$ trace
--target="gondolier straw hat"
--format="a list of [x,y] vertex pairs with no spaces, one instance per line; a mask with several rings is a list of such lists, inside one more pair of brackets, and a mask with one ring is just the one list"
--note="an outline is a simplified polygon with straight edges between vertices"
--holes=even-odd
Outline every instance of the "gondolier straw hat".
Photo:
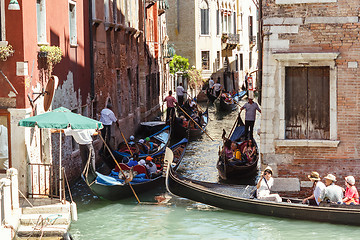
[[325,177],[323,178],[330,180],[334,182],[336,182],[336,177],[334,175],[330,174],[329,174]]
[[349,184],[353,186],[354,184],[355,186],[355,178],[352,176],[347,176],[346,178],[345,176],[345,181]]
[[308,174],[308,178],[311,180],[321,180],[320,177],[319,173],[314,171],[309,175]]

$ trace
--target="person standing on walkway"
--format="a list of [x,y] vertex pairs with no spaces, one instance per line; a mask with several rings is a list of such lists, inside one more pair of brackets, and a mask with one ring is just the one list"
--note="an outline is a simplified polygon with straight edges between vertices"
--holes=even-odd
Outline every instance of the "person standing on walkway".
[[109,145],[110,140],[111,136],[111,127],[113,122],[115,122],[119,127],[119,123],[113,111],[112,110],[112,104],[110,103],[108,103],[106,107],[101,112],[100,123],[101,121],[103,125],[103,129],[101,129],[101,134],[107,145]]
[[167,103],[167,110],[166,119],[166,123],[168,123],[170,118],[170,116],[171,116],[173,120],[175,113],[175,106],[177,103],[176,99],[172,96],[172,92],[170,89],[169,94],[163,101]]
[[[248,97],[248,103],[244,104],[244,106],[240,108],[240,114],[243,109],[246,109],[245,120],[245,133],[244,133],[246,141],[248,139],[253,139],[253,130],[256,117],[256,110],[260,112],[261,114],[261,110],[256,102],[253,102],[253,101],[252,97]],[[247,136],[250,135],[249,137]]]
[[181,82],[180,84],[179,82],[179,85],[176,89],[176,93],[178,101],[179,106],[182,106],[184,102],[184,93],[187,93],[184,89]]

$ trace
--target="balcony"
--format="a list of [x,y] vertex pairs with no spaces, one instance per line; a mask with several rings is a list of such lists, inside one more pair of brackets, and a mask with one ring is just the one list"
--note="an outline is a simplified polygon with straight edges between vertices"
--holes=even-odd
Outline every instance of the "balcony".
[[249,43],[250,47],[254,47],[256,44],[256,36],[249,36]]
[[222,44],[222,50],[232,50],[236,48],[239,43],[240,37],[240,35],[239,34],[223,33],[221,38]]

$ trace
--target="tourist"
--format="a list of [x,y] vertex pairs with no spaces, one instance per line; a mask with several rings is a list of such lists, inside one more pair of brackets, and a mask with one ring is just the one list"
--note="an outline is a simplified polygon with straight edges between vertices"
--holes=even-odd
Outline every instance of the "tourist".
[[180,118],[182,121],[181,127],[182,126],[184,128],[188,128],[188,126],[189,122],[186,120],[185,116],[181,115],[183,116],[180,116]]
[[213,89],[215,93],[216,98],[217,97],[219,96],[222,89],[222,87],[220,83],[220,80],[219,80],[214,84]]
[[214,82],[213,78],[211,77],[209,81],[209,91],[212,95],[213,94],[213,90]]
[[245,120],[245,131],[244,133],[245,139],[253,139],[253,130],[255,122],[256,116],[256,110],[261,113],[261,110],[256,102],[253,102],[253,98],[249,96],[248,98],[248,102],[241,107],[240,110],[240,114],[243,109],[246,109]]
[[129,139],[130,141],[129,142],[129,146],[131,146],[135,145],[135,141],[134,143],[135,138],[132,134]]
[[156,164],[152,162],[153,158],[151,156],[147,156],[149,157],[146,157],[146,163],[145,167],[147,168],[148,174],[150,178],[155,178],[159,176],[160,176],[161,173],[157,168]]
[[145,141],[145,145],[146,145],[148,149],[148,153],[151,153],[157,151],[158,147],[158,144],[157,144],[153,142],[151,142],[149,137],[146,137]]
[[242,152],[245,156],[246,160],[247,158],[248,163],[252,163],[253,160],[256,153],[256,148],[254,144],[253,143],[253,139],[252,141],[251,139],[247,141],[245,147],[244,147]]
[[257,197],[259,200],[274,201],[278,203],[282,202],[282,198],[277,194],[271,194],[270,192],[272,187],[274,183],[274,179],[272,177],[272,168],[269,166],[265,168],[265,169],[262,173],[260,178],[256,186],[257,188]]
[[307,202],[310,204],[308,205],[313,205],[318,206],[319,204],[319,198],[321,194],[321,193],[326,187],[324,183],[322,182],[321,181],[320,176],[318,172],[313,171],[312,173],[311,171],[311,175],[308,175],[308,179],[313,183],[313,194],[310,196],[302,200],[304,201],[301,201],[305,204]]
[[226,159],[230,159],[233,158],[234,154],[232,148],[232,141],[229,139],[225,139],[225,140],[221,153],[224,154]]
[[130,158],[128,162],[126,164],[130,167],[132,167],[138,165],[138,162],[132,158]]
[[166,120],[167,124],[170,120],[170,116],[172,120],[174,120],[175,112],[175,106],[177,103],[176,99],[172,96],[172,92],[170,89],[169,94],[164,100],[167,104],[167,109]]
[[359,195],[357,189],[354,185],[355,185],[355,178],[352,176],[349,176],[345,177],[345,186],[346,184],[345,196],[342,200],[343,203],[349,205],[358,205],[359,203]]
[[332,174],[328,174],[325,178],[324,176],[326,188],[321,192],[318,202],[325,201],[333,203],[342,203],[343,195],[343,189],[339,186],[335,185],[336,179],[336,177]]

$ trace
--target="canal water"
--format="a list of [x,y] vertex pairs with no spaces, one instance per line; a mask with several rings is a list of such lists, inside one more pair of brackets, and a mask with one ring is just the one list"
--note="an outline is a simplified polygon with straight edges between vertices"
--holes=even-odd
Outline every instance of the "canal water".
[[[358,227],[284,219],[244,213],[224,210],[167,194],[166,189],[160,188],[139,196],[143,204],[137,204],[136,199],[132,198],[114,202],[99,199],[91,193],[83,182],[79,181],[72,189],[73,195],[78,207],[78,221],[72,223],[70,231],[73,238],[78,240],[83,239],[115,240],[122,239],[233,239],[360,239],[360,228]],[[179,171],[185,176],[204,181],[219,182],[216,166],[219,148],[222,144],[221,140],[222,130],[226,129],[228,134],[236,119],[238,110],[226,115],[217,114],[214,107],[210,105],[209,110],[210,120],[207,131],[214,141],[210,140],[205,134],[198,140],[190,143]],[[171,198],[167,204],[157,204],[153,197],[160,195]],[[257,129],[259,129],[260,121],[259,114],[254,131],[254,137],[258,141]],[[252,180],[245,184],[251,184]],[[200,106],[205,109],[204,105]]]

